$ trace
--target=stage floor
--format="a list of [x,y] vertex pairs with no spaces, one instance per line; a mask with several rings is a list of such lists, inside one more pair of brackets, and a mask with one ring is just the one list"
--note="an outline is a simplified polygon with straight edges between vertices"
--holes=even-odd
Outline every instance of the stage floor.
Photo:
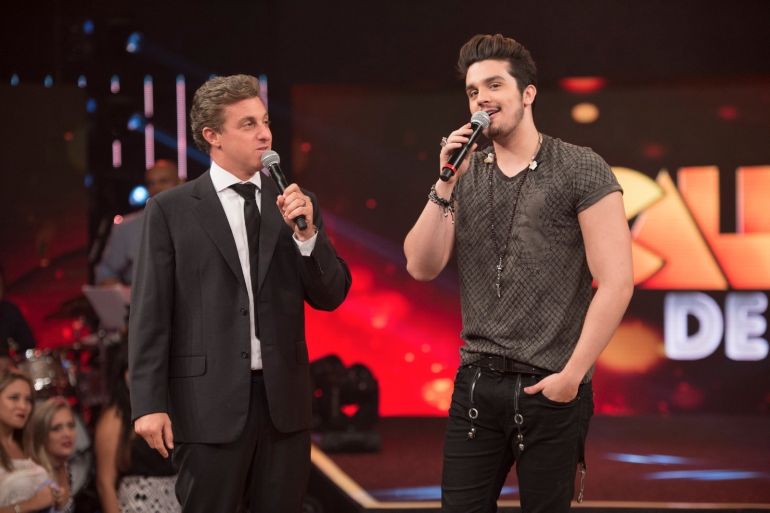
[[[686,416],[666,417],[600,417],[593,418],[589,434],[587,457],[588,469],[584,502],[578,508],[621,511],[630,510],[654,511],[663,509],[729,511],[770,510],[770,417],[747,417]],[[315,469],[350,499],[359,511],[438,510],[440,497],[441,458],[445,418],[383,418],[376,428],[382,439],[382,451],[368,454],[326,454],[314,445],[312,457]],[[513,470],[504,488],[500,503],[502,511],[515,511],[518,505],[517,482]]]

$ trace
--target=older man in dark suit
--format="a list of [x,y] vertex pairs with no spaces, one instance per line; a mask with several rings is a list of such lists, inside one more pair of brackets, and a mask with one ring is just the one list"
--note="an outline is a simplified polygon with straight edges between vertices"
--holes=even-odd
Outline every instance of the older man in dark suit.
[[[345,262],[338,257],[325,232],[315,196],[291,183],[281,195],[274,182],[261,173],[261,155],[272,147],[268,113],[258,94],[258,82],[253,76],[237,75],[210,79],[195,93],[190,118],[195,143],[212,157],[211,169],[199,178],[152,198],[147,205],[141,248],[134,281],[129,333],[131,401],[136,432],[165,457],[175,444],[173,459],[180,467],[176,490],[184,512],[233,512],[246,505],[251,512],[299,512],[309,470],[310,379],[304,328],[304,302],[317,309],[332,310],[343,302],[352,280]],[[294,221],[299,216],[305,216],[308,228],[301,230]]]

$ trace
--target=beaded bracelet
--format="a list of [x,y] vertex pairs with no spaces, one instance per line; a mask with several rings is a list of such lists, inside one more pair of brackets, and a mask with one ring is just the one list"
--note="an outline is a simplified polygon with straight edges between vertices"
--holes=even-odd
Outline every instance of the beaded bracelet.
[[444,217],[446,217],[451,214],[452,219],[452,223],[454,224],[455,202],[455,195],[453,189],[451,196],[449,200],[444,199],[439,196],[436,190],[436,186],[434,183],[431,187],[428,197],[429,201],[430,201],[438,205],[441,209],[443,213]]

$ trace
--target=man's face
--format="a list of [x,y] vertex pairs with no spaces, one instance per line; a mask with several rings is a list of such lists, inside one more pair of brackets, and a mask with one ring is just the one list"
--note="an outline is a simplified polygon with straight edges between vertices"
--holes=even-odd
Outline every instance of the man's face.
[[176,168],[170,167],[153,167],[146,172],[145,177],[146,185],[150,196],[154,196],[159,193],[175,186],[179,183],[179,179]]
[[257,96],[227,106],[224,110],[224,120],[221,131],[213,134],[212,146],[217,148],[216,153],[219,164],[229,171],[253,174],[262,169],[261,158],[263,153],[271,148],[272,136],[269,126],[269,116],[262,102]]
[[472,64],[468,69],[466,75],[466,92],[471,112],[486,111],[490,116],[490,126],[485,130],[485,134],[489,139],[504,138],[510,136],[519,125],[524,115],[524,101],[523,96],[514,77],[509,72],[509,62],[500,60],[484,60]]

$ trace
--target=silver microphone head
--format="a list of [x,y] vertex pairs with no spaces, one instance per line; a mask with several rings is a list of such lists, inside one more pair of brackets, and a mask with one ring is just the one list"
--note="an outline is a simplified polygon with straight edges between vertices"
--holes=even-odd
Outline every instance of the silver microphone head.
[[264,167],[270,167],[271,165],[280,164],[280,157],[278,153],[272,150],[267,150],[262,154],[261,158],[261,162]]
[[489,115],[486,111],[477,111],[472,115],[470,123],[474,124],[474,123],[479,125],[483,128],[488,128],[491,122]]

